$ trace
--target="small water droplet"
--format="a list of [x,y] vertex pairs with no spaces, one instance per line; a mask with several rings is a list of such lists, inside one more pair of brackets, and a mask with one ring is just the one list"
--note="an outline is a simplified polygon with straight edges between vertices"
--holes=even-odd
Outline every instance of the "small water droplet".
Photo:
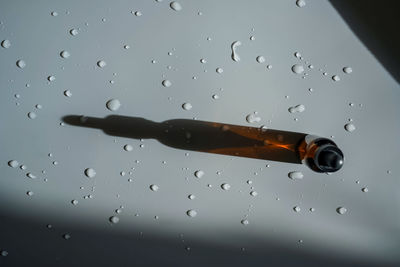
[[254,112],[255,113],[248,114],[246,117],[246,121],[249,123],[256,123],[261,121],[261,117],[257,116],[258,115]]
[[291,69],[293,73],[300,74],[304,72],[304,68],[303,66],[299,64],[294,64],[296,65],[293,65]]
[[16,62],[17,68],[18,66],[21,70],[22,69],[26,67],[26,62],[23,60],[21,59]]
[[314,212],[315,210],[315,208],[310,208],[309,210],[310,212]]
[[135,10],[134,15],[138,17],[142,16],[142,12],[140,11],[136,11]]
[[351,67],[344,67],[343,70],[344,73],[349,74],[353,72],[351,71],[353,71]]
[[231,186],[227,183],[223,183],[221,186],[222,189],[225,190],[230,190]]
[[195,210],[191,209],[192,210],[189,210],[185,213],[190,217],[194,217],[198,214],[197,213]]
[[62,58],[66,59],[70,57],[70,53],[67,51],[65,50],[61,52],[60,55]]
[[88,178],[92,178],[95,177],[96,173],[96,171],[92,168],[88,168],[86,169],[85,169],[84,173]]
[[307,3],[303,0],[297,0],[296,3],[297,6],[301,8],[305,6],[306,4]]
[[180,3],[175,1],[171,2],[170,5],[171,9],[175,10],[173,11],[178,11],[182,10],[182,7]]
[[65,89],[64,94],[66,97],[71,97],[72,95],[71,91],[70,90],[66,90]]
[[150,184],[150,189],[155,192],[156,192],[160,189],[159,188],[157,185],[153,184],[151,186]]
[[219,74],[223,73],[223,69],[219,67],[219,68],[216,69],[216,72]]
[[47,80],[50,82],[52,82],[56,80],[55,76],[51,75],[47,77]]
[[338,214],[342,215],[346,213],[347,211],[348,210],[344,207],[338,207],[336,210]]
[[1,250],[1,254],[0,252],[1,256],[5,257],[8,256],[9,253],[5,250]]
[[206,60],[202,58],[201,60],[200,58],[200,62],[204,64],[207,62]]
[[25,193],[29,196],[33,196],[34,194],[34,192],[32,191],[28,191]]
[[195,199],[195,195],[191,194],[190,195],[189,193],[188,198],[191,200]]
[[170,87],[172,84],[170,80],[163,80],[162,83],[163,86],[166,87]]
[[76,29],[71,29],[69,32],[72,36],[75,36],[80,32]]
[[55,17],[56,16],[58,16],[58,13],[56,11],[52,11],[51,14],[51,15]]
[[294,206],[296,207],[293,207],[293,210],[296,212],[300,212],[301,210],[302,209],[298,206]]
[[97,61],[97,63],[98,67],[102,68],[106,66],[107,65],[105,61],[104,60],[101,60]]
[[189,102],[182,104],[182,108],[185,110],[191,110],[192,108],[192,107],[191,103],[187,103]]
[[28,118],[33,119],[35,119],[37,116],[35,112],[30,112],[27,114]]
[[240,61],[240,57],[237,53],[237,47],[241,45],[241,42],[240,41],[236,41],[231,44],[231,47],[232,52],[231,56],[232,60],[234,60],[236,62]]
[[250,224],[248,223],[250,222],[246,219],[242,219],[244,220],[241,220],[241,224],[246,225]]
[[256,196],[259,194],[255,191],[251,191],[250,194],[252,196]]
[[298,104],[300,105],[293,106],[288,109],[289,112],[292,113],[298,113],[296,112],[300,113],[304,111],[305,110],[305,106],[302,104]]
[[298,52],[295,52],[294,55],[296,58],[300,58],[301,56],[302,55]]
[[63,237],[66,241],[67,240],[71,238],[71,235],[69,234],[64,234]]
[[352,132],[356,129],[355,125],[351,123],[346,123],[344,127],[346,131],[351,132]]
[[18,167],[19,163],[18,161],[14,160],[10,160],[9,162],[8,160],[8,165],[13,168],[14,168]]
[[337,75],[333,75],[332,78],[333,81],[340,81],[340,77]]
[[255,36],[250,36],[250,40],[253,41],[255,40]]
[[370,190],[366,187],[365,187],[361,189],[363,193],[364,192],[368,192]]
[[303,172],[297,171],[292,171],[294,172],[289,172],[288,175],[289,178],[292,179],[301,179],[305,176],[301,173]]
[[78,204],[78,200],[75,199],[71,201],[72,206],[73,205],[77,205]]
[[265,62],[266,61],[265,57],[260,55],[261,56],[258,56],[256,57],[256,61],[261,64]]
[[217,94],[213,94],[212,97],[215,101],[216,100],[220,98],[219,97]]
[[127,144],[125,145],[124,146],[124,150],[129,152],[133,150],[133,146],[128,144]]
[[11,46],[11,42],[10,41],[6,39],[7,40],[3,40],[1,43],[1,45],[2,47],[7,49],[8,48]]
[[200,178],[204,176],[205,174],[205,172],[201,170],[198,170],[194,172],[195,177]]
[[110,100],[106,102],[106,107],[111,111],[116,111],[120,108],[121,104],[119,100],[117,99],[110,99]]

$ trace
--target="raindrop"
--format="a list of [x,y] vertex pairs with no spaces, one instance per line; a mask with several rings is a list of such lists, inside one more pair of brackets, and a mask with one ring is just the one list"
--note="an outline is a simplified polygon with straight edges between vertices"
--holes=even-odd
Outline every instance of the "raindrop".
[[223,73],[223,69],[219,67],[219,68],[216,69],[216,72],[220,74]]
[[35,119],[37,116],[35,112],[30,112],[26,115],[31,119]]
[[128,144],[127,144],[125,145],[124,146],[124,150],[129,152],[133,150],[133,146]]
[[191,200],[195,199],[195,195],[191,194],[187,196],[189,197],[188,198]]
[[303,0],[297,0],[296,3],[297,6],[301,8],[305,6],[306,4],[307,3]]
[[182,108],[185,110],[191,110],[192,108],[192,107],[191,103],[187,103],[189,102],[182,104]]
[[298,52],[295,52],[294,54],[296,58],[300,58],[301,56],[302,55]]
[[351,71],[353,71],[351,67],[344,67],[343,70],[344,73],[349,74],[353,72]]
[[74,205],[77,205],[78,204],[78,200],[75,199],[70,202]]
[[231,57],[233,61],[234,60],[236,62],[240,61],[240,58],[236,51],[238,46],[242,45],[240,41],[236,41],[231,44],[232,55],[231,53]]
[[185,213],[190,217],[195,217],[197,214],[198,213],[194,210],[189,210]]
[[69,32],[72,36],[75,36],[80,32],[76,29],[71,29]]
[[70,53],[69,52],[64,50],[64,51],[61,52],[60,55],[62,58],[66,59],[70,57]]
[[99,60],[97,63],[98,67],[102,68],[106,66],[107,65],[105,61],[103,60]]
[[293,206],[293,210],[296,212],[300,212],[301,210],[299,206],[295,206],[294,208]]
[[54,16],[58,16],[58,13],[55,11],[54,11],[50,13],[52,14],[50,15]]
[[289,108],[288,111],[291,113],[296,113],[296,112],[300,113],[304,111],[305,110],[305,106],[302,104],[300,104]]
[[361,189],[363,193],[364,192],[368,192],[370,190],[366,187],[365,187]]
[[170,80],[163,80],[162,83],[163,86],[166,87],[170,87],[172,84]]
[[7,49],[8,48],[11,46],[11,42],[10,41],[6,39],[7,40],[3,40],[1,43],[1,45],[2,47]]
[[261,56],[258,56],[256,57],[256,61],[261,64],[265,62],[266,61],[265,57],[260,55]]
[[119,100],[117,99],[109,99],[111,100],[107,101],[106,105],[107,109],[109,109],[111,111],[116,111],[120,108],[121,104]]
[[344,207],[338,207],[336,210],[338,214],[342,215],[346,213],[347,211],[348,210]]
[[205,59],[200,59],[200,62],[204,64],[207,62]]
[[66,97],[71,97],[72,96],[72,92],[71,94],[70,90],[66,90],[65,89],[64,94]]
[[304,68],[303,66],[299,64],[294,64],[296,65],[293,65],[291,69],[293,73],[300,74],[304,72]]
[[153,184],[151,186],[150,184],[150,189],[155,192],[156,192],[160,189],[159,188],[157,185]]
[[138,11],[134,12],[134,15],[138,17],[141,16],[142,16],[142,15],[141,11]]
[[32,191],[27,191],[26,195],[27,194],[29,196],[33,196],[34,194],[34,192]]
[[346,131],[351,132],[352,132],[356,129],[355,125],[351,123],[346,123],[344,127]]
[[13,168],[14,168],[18,167],[19,163],[18,161],[14,160],[10,160],[9,162],[8,160],[8,165]]
[[55,76],[51,75],[47,77],[47,80],[50,82],[56,81],[54,80],[56,79]]
[[128,45],[124,45],[124,49],[129,49],[131,47]]
[[205,172],[201,170],[198,170],[194,172],[195,177],[200,178],[204,176]]
[[85,169],[84,173],[88,178],[92,178],[95,177],[96,173],[96,171],[92,168],[88,168],[86,169]]
[[174,1],[170,3],[170,6],[173,10],[178,11],[182,10],[182,7],[180,3],[175,1]]
[[244,220],[241,220],[241,224],[246,225],[250,224],[248,223],[250,222],[246,219],[242,219]]
[[310,212],[314,212],[315,210],[315,208],[310,208],[309,210]]
[[288,175],[289,178],[292,179],[302,179],[304,176],[302,172],[298,171],[292,171],[294,172],[289,172]]
[[256,196],[259,194],[255,191],[251,191],[250,194],[252,196]]
[[255,113],[248,114],[246,117],[246,121],[249,123],[256,123],[261,121],[261,117],[257,116],[258,115],[254,112]]
[[251,36],[250,39],[252,41],[256,40],[255,39],[255,36]]
[[340,77],[337,75],[333,75],[332,78],[333,81],[340,81]]
[[224,190],[228,190],[232,187],[227,183],[223,183],[221,186],[222,189]]
[[22,69],[26,67],[26,62],[23,60],[21,59],[16,62],[17,68],[18,66],[21,70]]
[[215,101],[216,100],[220,98],[219,97],[217,94],[213,94],[212,97]]

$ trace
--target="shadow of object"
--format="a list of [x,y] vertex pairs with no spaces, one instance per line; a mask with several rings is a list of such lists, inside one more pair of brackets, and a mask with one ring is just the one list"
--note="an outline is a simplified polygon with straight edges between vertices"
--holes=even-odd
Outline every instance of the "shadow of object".
[[346,22],[353,31],[365,45],[370,50],[397,82],[400,81],[399,65],[400,59],[400,41],[398,31],[398,11],[400,6],[400,2],[396,0],[388,0],[380,3],[370,0],[363,1],[355,0],[330,0],[330,2]]
[[173,148],[187,150],[260,159],[301,164],[301,159],[305,149],[303,144],[306,134],[301,133],[259,128],[203,121],[184,119],[178,119],[170,120],[159,123],[148,120],[138,117],[132,117],[113,115],[102,118],[87,117],[71,115],[61,118],[66,123],[72,125],[84,127],[102,129],[107,135],[138,139],[156,139],[163,144]]

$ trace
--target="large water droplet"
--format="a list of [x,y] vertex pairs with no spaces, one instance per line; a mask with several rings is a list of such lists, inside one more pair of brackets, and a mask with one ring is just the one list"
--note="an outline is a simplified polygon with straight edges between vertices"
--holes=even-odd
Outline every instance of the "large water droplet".
[[127,143],[124,147],[124,150],[129,152],[133,150],[133,146],[128,144]]
[[37,116],[35,112],[30,112],[26,115],[31,119],[35,119]]
[[298,171],[292,171],[294,172],[289,172],[288,177],[292,179],[302,179],[304,176],[302,172]]
[[9,162],[8,160],[8,165],[13,168],[14,168],[18,167],[19,163],[18,161],[14,160],[10,160]]
[[150,189],[155,192],[159,190],[159,187],[157,185],[153,184],[151,186],[150,184]]
[[347,211],[348,210],[344,207],[338,207],[336,210],[338,214],[342,215],[346,213]]
[[198,214],[197,213],[195,210],[191,209],[192,210],[189,210],[185,213],[190,217],[194,217]]
[[23,60],[21,59],[16,62],[17,68],[18,66],[21,70],[22,69],[26,67],[26,62]]
[[351,71],[353,71],[351,67],[344,67],[343,70],[344,73],[349,74],[353,72]]
[[99,60],[97,63],[98,67],[102,68],[106,66],[107,65],[105,61],[103,60]]
[[241,45],[241,42],[240,41],[236,41],[232,43],[231,48],[232,52],[231,56],[232,60],[234,60],[236,62],[240,61],[240,59],[239,54],[238,56],[236,49],[237,51],[237,47]]
[[246,121],[249,123],[256,123],[261,121],[261,117],[257,116],[257,114],[255,113],[250,113],[252,114],[248,114],[246,117]]
[[307,3],[303,0],[297,0],[296,3],[297,6],[300,7],[300,8],[305,6],[306,4]]
[[170,80],[163,80],[162,83],[163,86],[166,87],[170,87],[172,84]]
[[204,176],[205,172],[201,170],[198,170],[194,172],[195,177],[200,178]]
[[352,132],[356,129],[355,125],[351,123],[346,123],[344,127],[346,131],[351,132]]
[[337,75],[333,75],[332,78],[333,81],[340,81],[340,77]]
[[120,108],[121,104],[119,100],[117,99],[112,99],[108,101],[107,101],[106,105],[107,109],[109,109],[111,111],[116,111]]
[[182,7],[180,3],[175,1],[174,1],[170,3],[170,6],[173,10],[178,11],[182,10]]
[[88,168],[86,169],[85,169],[84,173],[88,178],[92,178],[95,177],[96,173],[96,171],[92,168]]
[[304,68],[303,66],[299,64],[294,64],[296,65],[293,65],[291,69],[292,71],[293,72],[297,74],[300,74],[304,72]]
[[8,48],[11,46],[11,42],[10,41],[6,39],[7,40],[3,40],[1,43],[1,45],[2,47],[7,49]]
[[291,113],[299,112],[299,113],[304,111],[305,110],[305,106],[302,104],[300,104],[289,108],[288,111]]
[[221,186],[222,189],[224,190],[228,190],[232,187],[227,183],[223,183]]

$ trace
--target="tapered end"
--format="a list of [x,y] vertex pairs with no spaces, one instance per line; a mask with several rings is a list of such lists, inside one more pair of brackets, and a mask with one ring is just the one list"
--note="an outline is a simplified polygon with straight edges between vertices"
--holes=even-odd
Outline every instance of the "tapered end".
[[325,172],[335,172],[342,168],[342,167],[344,163],[344,157],[342,151],[337,147],[332,145],[328,145],[322,147],[316,156],[315,163],[317,167],[320,171]]

